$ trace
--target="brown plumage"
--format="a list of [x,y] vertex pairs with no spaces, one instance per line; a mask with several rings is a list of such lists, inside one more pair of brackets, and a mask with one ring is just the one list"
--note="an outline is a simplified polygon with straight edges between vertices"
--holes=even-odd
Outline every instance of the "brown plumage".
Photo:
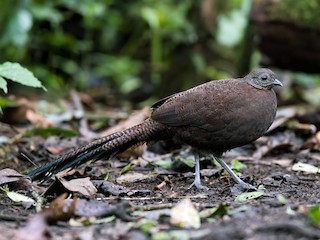
[[272,89],[275,86],[282,86],[281,82],[276,79],[274,73],[268,69],[256,69],[243,78],[224,80],[215,80],[165,98],[153,104],[151,117],[134,127],[116,133],[94,141],[61,157],[54,161],[29,173],[33,179],[42,179],[46,176],[51,175],[70,167],[74,167],[87,161],[110,157],[136,144],[164,139],[172,139],[190,145],[198,150],[219,155],[224,151],[250,143],[266,133],[274,119],[277,107],[276,95]]

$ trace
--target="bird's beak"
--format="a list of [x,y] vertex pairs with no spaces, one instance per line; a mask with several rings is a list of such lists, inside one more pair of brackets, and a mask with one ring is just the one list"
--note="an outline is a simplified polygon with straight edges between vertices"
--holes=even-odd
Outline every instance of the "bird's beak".
[[283,85],[278,79],[274,79],[273,84],[273,85],[280,86],[282,87]]

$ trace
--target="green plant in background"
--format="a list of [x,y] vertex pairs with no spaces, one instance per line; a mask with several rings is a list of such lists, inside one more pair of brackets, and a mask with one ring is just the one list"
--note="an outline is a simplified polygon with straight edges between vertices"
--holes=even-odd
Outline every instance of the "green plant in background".
[[[27,66],[38,76],[45,81],[48,88],[61,89],[61,85],[72,87],[80,87],[95,86],[103,82],[106,86],[118,88],[122,91],[126,92],[141,85],[141,80],[138,74],[144,69],[148,69],[148,63],[151,59],[151,79],[155,84],[159,84],[159,73],[163,66],[163,57],[166,51],[170,51],[170,47],[163,48],[162,41],[169,36],[173,46],[181,41],[185,41],[192,30],[191,24],[187,21],[187,12],[192,4],[190,0],[179,3],[173,3],[169,1],[142,1],[130,3],[118,2],[110,0],[102,0],[96,1],[90,0],[78,1],[68,0],[42,1],[38,0],[32,1],[24,0],[20,1],[0,2],[1,9],[8,9],[8,14],[4,14],[0,19],[3,27],[0,31],[0,44],[3,54],[0,58],[0,61],[18,61]],[[146,49],[145,45],[151,46]],[[149,52],[151,57],[148,59]]]
[[320,227],[320,205],[316,205],[312,207],[308,210],[308,216],[311,222],[315,225]]
[[[192,1],[188,0],[177,4],[175,2],[166,0],[167,1],[144,1],[144,3],[139,13],[142,18],[147,22],[150,28],[151,48],[150,54],[151,58],[151,67],[152,65],[151,78],[152,82],[159,84],[161,79],[160,76],[161,65],[163,62],[163,54],[164,48],[162,43],[164,39],[170,36],[170,40],[176,43],[186,41],[194,41],[195,35],[194,29],[190,23],[187,18],[188,11],[192,5]],[[175,14],[168,14],[173,13]]]
[[[7,80],[10,80],[14,82],[19,83],[26,86],[37,88],[41,88],[45,90],[47,90],[46,89],[36,77],[28,69],[24,68],[19,64],[17,63],[6,62],[2,64],[0,64],[0,89],[2,89],[6,94],[8,91],[7,84]],[[2,109],[0,105],[0,112],[2,112]]]
[[291,21],[301,26],[317,27],[318,29],[320,26],[320,17],[319,13],[320,9],[320,2],[317,0],[302,1],[290,0],[283,0],[278,2],[271,9],[271,13],[270,18],[274,20],[279,20],[287,22]]
[[[247,14],[250,8],[250,0],[204,1],[150,0],[132,1],[128,2],[111,0],[55,0],[51,1],[33,0],[13,0],[11,1],[0,1],[0,8],[7,10],[0,15],[0,62],[18,62],[25,66],[43,81],[47,88],[52,89],[49,93],[61,94],[68,93],[71,88],[83,90],[89,87],[103,87],[116,89],[123,93],[127,93],[138,88],[143,88],[146,82],[158,90],[158,97],[173,93],[168,91],[168,83],[173,91],[178,91],[195,85],[208,79],[228,78],[230,71],[235,75],[242,46],[243,36],[247,22]],[[316,6],[315,0],[304,2],[284,0],[306,10],[305,15],[311,14],[311,6]],[[204,2],[212,4],[204,8]],[[243,64],[251,64],[249,60]]]

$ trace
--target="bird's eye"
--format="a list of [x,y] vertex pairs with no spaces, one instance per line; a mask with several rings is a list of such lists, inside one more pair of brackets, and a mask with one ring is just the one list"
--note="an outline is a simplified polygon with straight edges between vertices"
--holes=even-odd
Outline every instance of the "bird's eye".
[[266,75],[262,75],[261,78],[261,80],[266,81],[268,78],[268,76]]

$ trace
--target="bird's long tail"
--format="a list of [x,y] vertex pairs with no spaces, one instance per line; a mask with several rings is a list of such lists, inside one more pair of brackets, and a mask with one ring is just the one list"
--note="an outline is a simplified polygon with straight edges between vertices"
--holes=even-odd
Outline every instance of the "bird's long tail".
[[73,168],[82,164],[90,160],[97,160],[103,157],[107,159],[118,153],[120,153],[133,146],[142,143],[154,140],[159,140],[164,136],[166,129],[162,124],[156,122],[151,119],[148,119],[143,122],[133,127],[107,136],[96,140],[86,145],[59,157],[55,160],[47,164],[32,171],[28,175],[34,180],[41,180],[49,177],[52,175],[69,168]]

